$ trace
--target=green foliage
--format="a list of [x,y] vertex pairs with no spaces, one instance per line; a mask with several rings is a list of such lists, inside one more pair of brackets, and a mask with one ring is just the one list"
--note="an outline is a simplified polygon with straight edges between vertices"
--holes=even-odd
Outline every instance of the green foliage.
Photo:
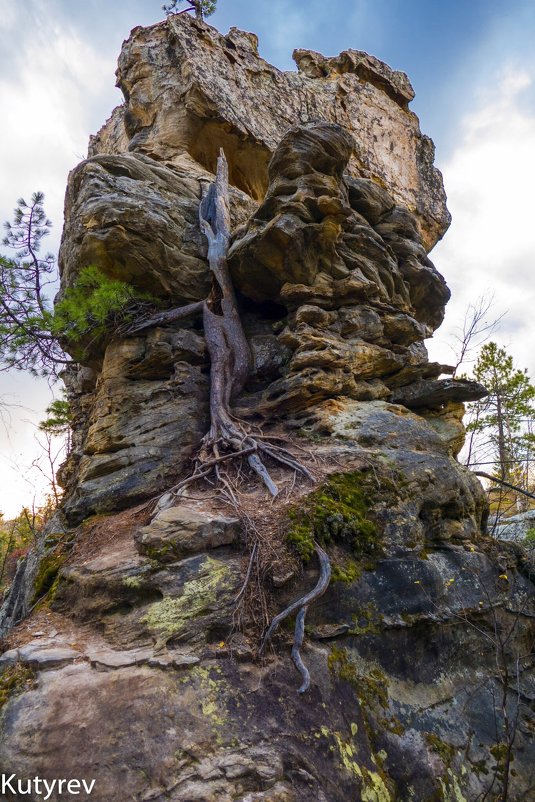
[[[368,516],[371,504],[369,490],[364,472],[356,471],[342,474],[332,474],[329,478],[319,489],[308,496],[300,507],[292,510],[289,515],[293,523],[287,535],[287,542],[294,546],[303,561],[308,561],[314,553],[314,540],[324,547],[330,543],[338,543],[347,547],[359,561],[372,561],[381,555],[377,526]],[[341,569],[346,581],[351,581],[348,572],[355,577],[358,572],[354,564],[348,565],[347,570]]]
[[[5,222],[6,234],[2,244],[16,252],[13,258],[0,257],[0,370],[14,368],[29,371],[32,375],[57,376],[70,361],[62,346],[68,347],[76,360],[82,359],[88,344],[93,345],[112,329],[145,309],[147,302],[153,305],[154,299],[124,282],[108,278],[95,267],[89,266],[82,269],[74,286],[68,288],[54,310],[49,295],[53,285],[57,286],[58,280],[54,257],[49,253],[40,259],[39,253],[42,240],[48,235],[51,226],[43,207],[44,196],[41,192],[33,193],[30,205],[21,197],[14,212],[13,223]],[[57,404],[50,414],[56,419],[62,412]]]
[[3,240],[4,246],[16,252],[13,258],[0,257],[0,369],[16,368],[29,371],[34,375],[54,375],[64,366],[66,358],[57,340],[51,333],[53,315],[51,303],[47,295],[47,288],[57,280],[54,257],[47,253],[42,259],[39,254],[42,241],[49,233],[51,226],[43,207],[44,196],[40,191],[32,195],[29,205],[22,197],[18,202],[12,222],[5,222],[6,235]]
[[187,11],[191,9],[195,11],[196,17],[202,19],[212,14],[216,11],[217,0],[172,0],[169,4],[161,6],[167,16],[172,14],[179,13],[177,8],[181,3],[185,3],[187,7],[182,10]]
[[10,583],[13,578],[18,560],[26,554],[29,549],[36,541],[39,533],[50,518],[55,508],[54,502],[50,497],[43,506],[36,510],[31,510],[25,506],[14,520],[5,521],[0,512],[0,592]]
[[55,399],[46,409],[47,418],[39,423],[39,429],[44,432],[56,436],[60,436],[69,432],[71,424],[71,410],[69,402],[64,399]]
[[23,508],[20,514],[13,520],[5,521],[0,513],[0,591],[8,585],[12,578],[18,559],[24,555],[35,539],[35,530],[33,526],[33,516],[27,508]]
[[16,663],[15,665],[6,667],[0,676],[0,710],[5,706],[11,697],[21,694],[36,687],[35,674],[31,668],[20,663]]
[[467,430],[475,436],[471,457],[474,464],[481,460],[494,462],[497,477],[519,485],[524,471],[522,464],[528,459],[535,443],[535,437],[530,430],[535,418],[535,387],[531,383],[526,371],[515,368],[512,357],[494,342],[489,342],[483,346],[473,372],[473,378],[485,386],[490,393],[487,397],[468,406],[470,417]]
[[81,270],[74,286],[66,289],[62,298],[56,305],[51,330],[54,336],[66,340],[77,358],[81,358],[88,339],[94,344],[115,327],[132,319],[144,304],[152,304],[156,301],[149,295],[138,290],[128,283],[106,277],[96,266],[87,266]]

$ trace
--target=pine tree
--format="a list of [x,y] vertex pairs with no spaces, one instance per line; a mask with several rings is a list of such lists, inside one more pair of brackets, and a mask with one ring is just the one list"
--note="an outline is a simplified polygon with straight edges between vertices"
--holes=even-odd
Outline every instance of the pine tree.
[[527,371],[515,368],[512,357],[494,342],[483,345],[473,372],[473,378],[485,386],[490,394],[485,398],[468,406],[470,418],[467,429],[471,434],[468,462],[471,466],[489,462],[493,464],[495,476],[500,480],[527,487],[529,480],[529,466],[535,441],[532,428],[535,417],[535,387],[531,384]]
[[22,198],[17,202],[12,223],[5,222],[6,235],[2,245],[16,252],[13,258],[0,257],[0,364],[4,369],[17,368],[30,371],[34,375],[53,375],[64,366],[67,359],[51,329],[53,315],[51,303],[47,296],[47,287],[56,281],[55,258],[50,254],[40,257],[41,242],[49,233],[51,226],[43,207],[44,195],[40,192],[35,192],[29,204]]
[[[57,378],[66,365],[73,361],[83,361],[88,347],[94,347],[121,324],[156,304],[156,299],[125,282],[108,278],[97,268],[90,265],[80,269],[76,282],[64,291],[62,297],[53,310],[50,291],[59,284],[55,257],[51,254],[40,257],[41,242],[49,233],[51,226],[43,207],[44,194],[36,191],[29,204],[22,198],[17,202],[12,223],[5,222],[6,235],[3,241],[4,246],[15,251],[14,258],[0,257],[0,371],[14,368],[28,371],[33,374]],[[64,352],[63,347],[71,353],[72,359]]]
[[[215,12],[216,8],[217,0],[172,0],[169,4],[161,6],[167,15],[168,16],[175,13],[182,13],[194,9],[196,18],[201,20],[205,17],[209,16]],[[183,2],[189,3],[189,8],[185,8],[182,12],[178,12],[177,9],[178,5]]]

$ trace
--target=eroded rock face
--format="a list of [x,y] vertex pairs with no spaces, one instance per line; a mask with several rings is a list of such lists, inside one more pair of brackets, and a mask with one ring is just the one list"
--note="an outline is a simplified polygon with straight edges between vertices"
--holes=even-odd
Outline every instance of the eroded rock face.
[[[273,413],[298,409],[341,394],[358,399],[387,398],[393,390],[450,370],[445,366],[429,363],[424,341],[442,321],[449,292],[444,280],[427,257],[413,216],[406,209],[396,206],[390,194],[367,179],[352,179],[344,174],[352,149],[352,139],[343,127],[327,123],[312,123],[291,128],[284,136],[269,165],[269,184],[266,197],[246,225],[237,231],[230,253],[234,281],[243,294],[259,302],[267,300],[283,302],[289,312],[287,325],[278,338],[291,352],[284,376],[267,387],[255,406]],[[444,402],[445,388],[437,381],[434,399],[430,397],[421,406],[439,406]],[[471,396],[465,384],[453,381],[449,391],[459,400]]]
[[[82,268],[93,264],[109,277],[127,281],[159,298],[167,298],[176,304],[200,300],[206,296],[209,285],[206,262],[206,245],[199,229],[198,212],[202,185],[209,183],[211,176],[187,154],[183,154],[170,165],[159,163],[139,153],[122,153],[114,156],[99,155],[82,162],[69,176],[65,205],[65,224],[59,260],[63,288],[73,285]],[[250,198],[234,189],[232,206],[234,226],[246,220],[254,207]]]
[[[74,284],[81,269],[92,264],[111,277],[129,281],[164,304],[179,305],[205,298],[209,284],[205,243],[198,226],[198,204],[220,148],[224,147],[230,167],[232,224],[235,234],[231,252],[234,281],[241,294],[254,367],[239,407],[271,415],[295,411],[341,394],[357,399],[389,398],[393,389],[437,376],[449,368],[429,363],[423,341],[441,321],[449,291],[425,253],[448,223],[440,175],[432,168],[423,174],[418,165],[425,142],[407,105],[413,95],[407,78],[368,55],[351,50],[334,60],[303,52],[295,54],[300,73],[280,73],[258,57],[256,37],[233,29],[226,38],[185,14],[148,29],[135,29],[121,54],[117,78],[127,99],[90,144],[90,157],[72,172],[67,188],[64,231],[59,258],[63,289]],[[154,495],[184,468],[205,421],[203,381],[207,366],[160,335],[156,346],[152,335],[132,345],[85,345],[84,367],[70,380],[76,421],[73,454],[60,475],[69,497],[66,508],[71,521]],[[115,370],[115,355],[122,349],[133,350],[127,375]],[[170,366],[177,364],[177,375],[171,379]],[[333,102],[347,108],[333,111]]]
[[113,343],[107,347],[98,380],[89,394],[77,376],[71,378],[71,391],[77,434],[71,454],[60,475],[65,486],[72,488],[64,505],[64,511],[70,520],[79,520],[94,512],[108,512],[125,507],[139,499],[149,497],[170,484],[185,466],[208,425],[208,386],[204,368],[206,362],[204,339],[191,329],[176,331],[153,329],[144,336]]
[[183,505],[161,511],[148,526],[141,528],[135,537],[139,552],[162,562],[174,562],[185,555],[238,542],[242,523],[236,518],[210,515],[200,509],[189,508]]
[[[84,363],[66,377],[74,417],[73,451],[62,471],[66,499],[36,551],[22,567],[0,615],[6,650],[0,658],[0,764],[19,776],[95,778],[94,802],[345,802],[474,801],[502,791],[507,771],[510,802],[524,802],[534,787],[533,715],[533,565],[522,549],[487,538],[487,499],[478,479],[455,460],[464,438],[462,401],[483,396],[484,387],[439,376],[451,369],[429,362],[424,342],[441,322],[450,291],[426,254],[448,222],[440,176],[432,166],[432,146],[407,108],[413,94],[408,79],[367,54],[350,50],[331,60],[311,51],[296,51],[299,73],[280,73],[258,57],[256,37],[233,29],[226,37],[185,14],[147,29],[135,29],[122,50],[118,75],[126,100],[91,143],[90,156],[70,175],[61,255],[62,287],[70,286],[87,263],[142,288],[170,306],[204,298],[208,284],[206,247],[198,229],[198,202],[220,146],[230,161],[232,224],[231,268],[251,356],[251,375],[233,410],[270,436],[287,438],[318,479],[311,484],[279,465],[277,480],[287,490],[271,503],[242,464],[242,473],[224,473],[226,498],[199,483],[165,511],[149,503],[192,469],[191,459],[208,427],[208,364],[201,322],[196,316],[129,337],[113,336],[86,349]],[[309,608],[303,656],[311,673],[311,690],[300,697],[287,631],[280,633],[266,657],[258,658],[260,635],[268,619],[315,586],[318,568],[304,553],[314,537],[322,538],[333,566],[332,581],[325,595]],[[238,486],[242,506],[227,503]]]
[[[302,410],[339,395],[361,400],[390,398],[405,400],[408,406],[440,409],[446,401],[484,396],[484,388],[435,378],[449,367],[428,362],[424,340],[442,320],[449,289],[426,255],[413,216],[395,204],[386,191],[365,179],[350,179],[344,174],[354,143],[346,129],[329,123],[313,123],[288,130],[269,164],[270,183],[264,202],[243,222],[247,206],[239,192],[230,260],[235,285],[243,297],[244,320],[252,354],[253,370],[245,394],[238,403],[244,409],[274,416]],[[108,511],[156,493],[183,469],[206,425],[206,358],[202,337],[191,328],[186,329],[156,329],[142,337],[108,344],[103,361],[100,353],[89,353],[88,360],[95,368],[96,391],[89,395],[83,391],[84,378],[72,380],[73,388],[82,381],[81,392],[75,394],[80,422],[73,452],[62,478],[69,491],[65,509],[72,521],[92,512]],[[177,304],[200,298],[207,279],[204,259],[180,261],[201,236],[193,214],[199,190],[198,170],[181,174],[139,156],[105,156],[86,161],[71,176],[67,199],[73,210],[66,223],[62,249],[64,287],[84,263],[95,263],[110,276],[124,278],[129,269],[134,283],[158,297],[170,297]],[[151,222],[154,205],[177,243],[173,269],[160,266],[155,248],[169,245]],[[170,187],[182,193],[180,202],[173,205]],[[135,209],[140,208],[140,230],[136,229]],[[196,284],[189,274],[196,269],[199,280]],[[145,193],[152,202],[144,205],[140,197]]]
[[[533,587],[522,551],[509,546],[498,549],[481,535],[486,513],[486,498],[477,479],[450,457],[448,443],[420,416],[396,404],[340,399],[320,404],[309,417],[296,419],[293,424],[314,441],[316,455],[326,462],[335,456],[337,473],[350,476],[366,490],[367,515],[376,527],[375,556],[351,573],[352,553],[341,543],[330,548],[336,576],[322,602],[310,607],[305,656],[313,681],[305,700],[299,696],[286,636],[277,641],[276,654],[263,662],[254,661],[255,641],[234,630],[235,599],[242,588],[245,564],[233,521],[192,501],[160,514],[149,526],[135,527],[135,512],[80,526],[71,559],[64,565],[51,607],[34,617],[33,630],[46,635],[54,614],[55,637],[17,647],[16,631],[4,661],[34,668],[35,686],[9,700],[2,717],[1,760],[19,775],[96,777],[94,800],[122,802],[125,794],[189,802],[235,801],[338,802],[350,798],[392,801],[406,799],[476,800],[487,789],[501,763],[496,727],[504,725],[494,706],[502,682],[496,672],[496,643],[484,633],[509,633],[509,650],[528,655],[534,631],[529,618],[519,626],[514,610],[533,616]],[[533,779],[530,711],[522,704],[515,736],[515,768],[509,798],[521,802]],[[316,583],[316,568],[309,564],[301,576],[286,579],[272,596],[277,611]],[[533,680],[528,669],[519,678],[522,698],[533,694]],[[295,503],[302,506],[312,486]],[[147,535],[156,549],[147,551]]]
[[360,51],[349,50],[330,60],[312,51],[295,51],[298,72],[281,72],[259,57],[257,37],[234,28],[225,36],[184,14],[152,27],[135,29],[123,47],[116,75],[126,101],[91,142],[91,153],[121,153],[126,147],[159,160],[173,160],[184,150],[213,172],[220,145],[224,147],[229,161],[231,182],[259,201],[263,198],[267,183],[267,164],[288,127],[319,119],[343,125],[355,137],[355,148],[348,167],[351,176],[369,178],[388,188],[396,202],[414,212],[427,250],[445,233],[450,221],[440,174],[433,165],[434,148],[430,139],[421,134],[416,116],[406,108],[414,93],[406,76]]

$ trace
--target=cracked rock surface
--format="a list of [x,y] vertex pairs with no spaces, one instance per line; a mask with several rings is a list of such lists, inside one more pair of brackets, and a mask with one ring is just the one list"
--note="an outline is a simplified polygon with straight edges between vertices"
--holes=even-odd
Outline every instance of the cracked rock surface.
[[[433,147],[408,107],[414,94],[406,76],[357,49],[329,58],[305,49],[294,52],[298,72],[281,72],[260,58],[256,36],[233,28],[226,36],[184,13],[149,28],[136,28],[122,47],[117,76],[126,101],[91,140],[89,156],[69,176],[60,262],[63,292],[89,263],[150,293],[170,308],[204,298],[208,284],[207,246],[198,228],[198,204],[222,146],[230,164],[232,223],[230,266],[251,356],[251,373],[233,411],[275,444],[282,440],[308,465],[315,483],[275,463],[269,467],[283,491],[273,502],[243,464],[236,469],[243,503],[241,514],[209,485],[192,486],[173,508],[156,510],[149,503],[187,473],[208,423],[208,362],[202,326],[195,316],[125,337],[117,334],[85,346],[84,362],[65,376],[73,413],[72,453],[60,473],[66,496],[35,550],[21,564],[0,611],[0,765],[22,777],[95,777],[94,802],[461,802],[498,799],[508,770],[510,802],[530,800],[535,787],[533,638],[535,634],[534,563],[522,548],[487,536],[488,503],[480,482],[455,459],[464,441],[463,402],[485,395],[481,385],[450,378],[453,368],[429,362],[425,343],[442,320],[450,290],[427,254],[449,225],[441,176],[433,165]],[[332,581],[326,593],[309,609],[302,655],[311,674],[311,689],[301,696],[284,626],[261,659],[258,653],[262,632],[271,618],[315,586],[314,538],[320,539],[332,563]]]

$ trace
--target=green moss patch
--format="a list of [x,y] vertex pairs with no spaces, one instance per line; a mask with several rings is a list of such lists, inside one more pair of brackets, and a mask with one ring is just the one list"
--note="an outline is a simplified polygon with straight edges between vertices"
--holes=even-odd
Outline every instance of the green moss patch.
[[360,704],[369,738],[372,744],[376,741],[375,732],[376,724],[381,729],[400,736],[405,732],[405,728],[398,718],[389,711],[388,677],[378,668],[374,668],[365,675],[360,674],[350,658],[346,649],[335,646],[334,645],[328,658],[328,666],[331,672],[339,678],[351,685]]
[[360,564],[353,559],[349,558],[350,559],[344,559],[338,562],[332,563],[332,567],[331,582],[338,582],[351,583],[355,581],[361,576],[363,568]]
[[40,562],[37,574],[34,583],[34,592],[32,600],[32,604],[34,604],[52,591],[52,595],[57,587],[59,580],[59,572],[68,557],[70,549],[67,544],[60,544],[44,555]]
[[[365,471],[352,471],[354,472],[332,474],[322,486],[305,498],[299,508],[293,508],[288,515],[292,523],[287,535],[287,542],[294,547],[303,561],[308,561],[314,553],[314,540],[324,547],[334,543],[344,546],[361,564],[373,566],[374,562],[382,553],[379,530],[376,524],[370,516],[372,501],[369,474]],[[359,567],[354,560],[351,564],[341,565],[338,571],[338,578],[344,581],[352,581],[352,577],[357,578],[359,571]]]
[[32,689],[36,686],[35,675],[31,668],[21,663],[16,663],[15,665],[6,667],[0,676],[0,710],[6,705],[10,698]]
[[457,749],[451,744],[440,738],[436,733],[430,732],[425,732],[424,735],[426,742],[433,751],[438,754],[446,768],[450,767],[457,753]]
[[388,708],[388,681],[383,672],[376,668],[372,669],[368,675],[364,676],[359,674],[356,667],[349,657],[346,649],[333,646],[328,658],[328,669],[339,678],[352,686],[359,700],[363,706],[370,708],[377,704],[384,709]]
[[380,633],[382,629],[383,616],[378,610],[375,604],[369,603],[361,608],[360,611],[352,616],[352,625],[348,634],[353,635],[367,635]]

